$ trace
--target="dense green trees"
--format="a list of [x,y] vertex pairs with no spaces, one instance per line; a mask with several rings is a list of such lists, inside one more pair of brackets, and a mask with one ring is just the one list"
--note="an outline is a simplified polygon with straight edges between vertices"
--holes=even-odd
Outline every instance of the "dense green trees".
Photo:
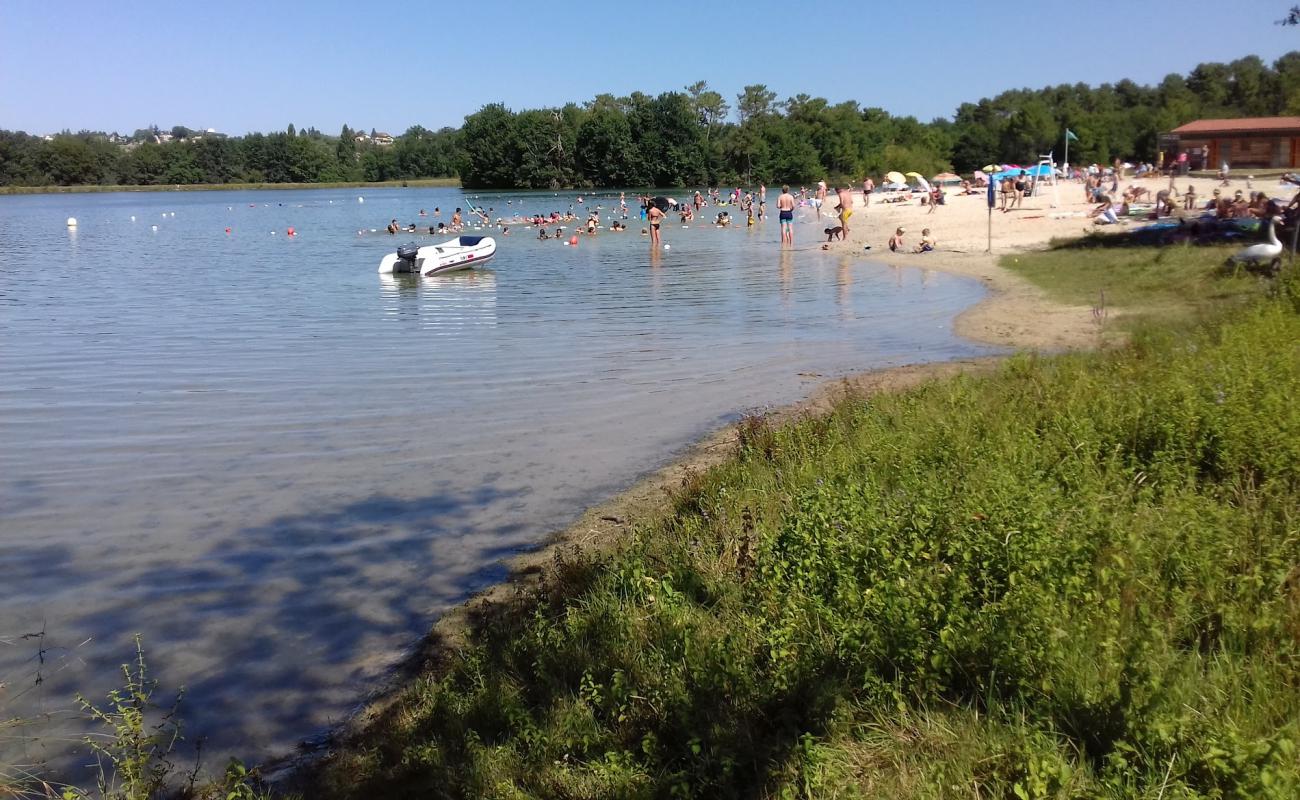
[[291,124],[286,132],[256,133],[237,138],[209,135],[176,126],[170,135],[188,138],[162,141],[162,132],[153,127],[137,130],[127,142],[115,142],[103,133],[63,133],[46,139],[19,132],[0,131],[0,186],[80,185],[84,184],[159,185],[246,182],[314,182],[400,179],[455,175],[458,132],[447,128],[435,133],[415,126],[389,146],[378,146],[368,139],[359,143],[354,132],[345,125],[338,137],[328,137],[312,128],[296,131]]
[[636,91],[626,98],[602,93],[582,105],[513,111],[495,102],[466,117],[462,128],[431,131],[416,125],[386,146],[345,125],[336,138],[310,128],[226,139],[175,126],[169,136],[155,125],[135,131],[128,144],[87,132],[43,138],[0,130],[0,185],[123,184],[139,185],[250,182],[379,181],[457,175],[468,188],[627,187],[810,182],[822,178],[856,181],[894,168],[932,174],[947,168],[968,172],[990,162],[1024,162],[1052,150],[1061,155],[1067,126],[1079,136],[1071,146],[1071,161],[1108,163],[1114,158],[1155,161],[1158,134],[1197,118],[1300,114],[1300,52],[1291,52],[1269,65],[1256,56],[1199,65],[1186,76],[1171,74],[1152,87],[1125,80],[1096,87],[1080,84],[1013,90],[958,107],[953,118],[923,122],[850,101],[835,104],[803,94],[782,100],[763,84],[744,86],[732,104],[703,80],[653,97]]

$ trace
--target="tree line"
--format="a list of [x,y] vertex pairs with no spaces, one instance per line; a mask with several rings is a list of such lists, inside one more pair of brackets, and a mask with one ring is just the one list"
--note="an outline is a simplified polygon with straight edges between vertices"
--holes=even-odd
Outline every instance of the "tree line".
[[732,102],[703,82],[651,96],[636,91],[625,98],[603,93],[582,104],[514,111],[497,102],[467,116],[459,129],[413,127],[383,146],[344,126],[337,137],[307,129],[227,138],[186,132],[169,142],[141,141],[141,130],[124,146],[97,132],[67,133],[48,138],[0,130],[0,185],[154,185],[247,182],[379,181],[458,176],[466,188],[524,188],[684,186],[852,180],[894,169],[932,174],[949,168],[965,174],[990,162],[1025,162],[1052,150],[1060,161],[1066,127],[1079,138],[1070,144],[1072,163],[1108,163],[1114,158],[1156,161],[1159,134],[1198,118],[1300,114],[1300,52],[1289,52],[1270,65],[1252,55],[1227,63],[1203,63],[1186,75],[1170,74],[1153,87],[1126,80],[1095,87],[1080,83],[1010,91],[958,107],[953,117],[924,122],[851,101],[836,103],[802,94],[781,100],[763,84],[745,86]]
[[388,146],[377,145],[369,136],[358,142],[357,132],[344,125],[338,136],[328,136],[312,128],[298,131],[291,124],[286,131],[233,137],[190,132],[186,137],[162,141],[146,130],[138,131],[124,143],[112,141],[118,137],[96,132],[64,133],[48,139],[20,132],[0,131],[0,186],[93,185],[175,185],[245,183],[301,183],[383,181],[455,175],[458,131],[448,128],[434,132],[415,125]]

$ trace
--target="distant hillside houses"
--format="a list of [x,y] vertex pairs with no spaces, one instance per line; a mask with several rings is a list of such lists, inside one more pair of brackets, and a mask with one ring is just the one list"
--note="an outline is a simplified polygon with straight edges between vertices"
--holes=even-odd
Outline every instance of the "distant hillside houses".
[[211,127],[199,130],[187,128],[183,126],[176,126],[169,131],[165,131],[157,128],[139,130],[131,137],[120,136],[115,133],[108,137],[108,141],[125,145],[130,144],[150,143],[155,144],[166,144],[176,141],[197,141],[206,138],[227,138],[227,134],[218,131]]
[[352,139],[358,144],[371,144],[379,146],[389,146],[394,144],[395,138],[390,133],[372,131],[372,134],[367,134],[363,131],[357,131]]

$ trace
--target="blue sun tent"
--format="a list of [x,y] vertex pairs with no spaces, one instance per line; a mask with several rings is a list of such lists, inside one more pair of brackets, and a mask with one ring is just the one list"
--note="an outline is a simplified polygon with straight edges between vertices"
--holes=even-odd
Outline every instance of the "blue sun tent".
[[999,181],[1008,177],[1018,177],[1022,171],[1028,176],[1043,178],[1047,178],[1051,177],[1053,168],[1047,164],[1040,164],[1035,166],[1029,166],[1004,170],[993,174],[992,179]]

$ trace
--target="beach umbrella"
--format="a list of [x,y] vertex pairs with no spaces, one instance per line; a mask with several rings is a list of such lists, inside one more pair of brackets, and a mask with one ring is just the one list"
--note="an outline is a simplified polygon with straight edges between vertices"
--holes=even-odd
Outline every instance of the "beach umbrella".
[[920,173],[916,172],[905,172],[906,177],[921,179],[922,177]]
[[896,171],[888,172],[885,177],[890,183],[903,184],[907,183],[904,175]]
[[994,164],[983,166],[982,170],[983,172],[991,174],[1001,171],[1001,169],[998,165]]
[[960,176],[950,172],[944,172],[936,175],[931,179],[932,182],[939,184],[960,182]]

